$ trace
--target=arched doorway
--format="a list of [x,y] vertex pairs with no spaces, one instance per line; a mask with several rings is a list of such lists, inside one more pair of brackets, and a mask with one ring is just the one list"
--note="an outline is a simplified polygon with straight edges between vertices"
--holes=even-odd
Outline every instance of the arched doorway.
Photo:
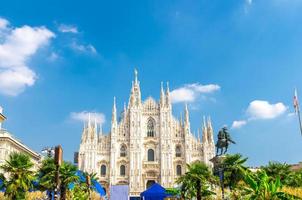
[[153,180],[148,180],[146,184],[146,189],[148,189],[150,187],[155,183],[157,183]]

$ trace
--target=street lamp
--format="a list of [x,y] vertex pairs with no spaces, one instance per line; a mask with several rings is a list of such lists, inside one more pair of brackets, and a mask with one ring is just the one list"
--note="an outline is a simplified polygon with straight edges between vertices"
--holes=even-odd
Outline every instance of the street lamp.
[[50,158],[54,156],[55,151],[54,147],[44,147],[41,152],[41,153],[46,154],[48,158]]

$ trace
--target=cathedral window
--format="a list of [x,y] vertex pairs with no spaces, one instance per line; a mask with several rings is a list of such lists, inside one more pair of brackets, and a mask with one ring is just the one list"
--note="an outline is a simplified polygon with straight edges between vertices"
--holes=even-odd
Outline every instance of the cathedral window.
[[154,137],[155,135],[155,123],[154,119],[150,117],[148,120],[147,125],[147,136],[150,137]]
[[177,157],[181,157],[181,147],[180,146],[176,146],[175,153],[176,158]]
[[182,174],[182,172],[181,165],[177,165],[176,168],[176,172],[177,176],[181,176]]
[[120,168],[120,176],[125,176],[126,172],[126,168],[125,165],[121,165]]
[[101,176],[106,176],[106,166],[105,165],[101,165]]
[[120,149],[120,157],[126,157],[127,153],[127,149],[125,145],[122,145]]
[[154,161],[155,160],[154,157],[154,150],[153,149],[149,149],[147,153],[148,153],[148,161]]

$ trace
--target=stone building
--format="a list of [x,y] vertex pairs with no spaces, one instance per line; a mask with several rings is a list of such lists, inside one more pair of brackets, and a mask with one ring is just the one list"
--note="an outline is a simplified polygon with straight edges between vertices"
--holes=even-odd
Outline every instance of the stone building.
[[7,159],[8,159],[10,154],[13,152],[21,152],[27,154],[31,159],[34,164],[33,170],[38,169],[39,164],[41,160],[41,155],[32,150],[24,144],[19,140],[15,138],[12,134],[2,127],[2,124],[6,118],[2,112],[3,110],[1,106],[0,109],[0,165],[4,164]]
[[127,106],[125,105],[121,115],[120,120],[117,120],[117,113],[115,97],[112,110],[111,131],[107,134],[102,133],[102,128],[98,126],[96,122],[91,119],[84,126],[79,151],[78,164],[80,169],[84,171],[97,173],[100,181],[107,190],[110,185],[126,184],[130,187],[130,196],[137,196],[149,186],[155,182],[159,183],[165,187],[171,187],[175,186],[175,180],[186,171],[186,163],[191,163],[198,160],[202,161],[211,167],[210,159],[214,157],[215,153],[215,147],[213,137],[213,130],[210,119],[203,120],[202,129],[202,137],[193,135],[190,128],[189,110],[185,105],[184,114],[184,119],[177,120],[172,114],[172,107],[168,83],[165,92],[162,84],[160,91],[160,98],[158,102],[151,97],[142,102],[141,96],[140,83],[137,77],[137,73],[135,70],[135,79],[132,83],[131,91],[129,101]]

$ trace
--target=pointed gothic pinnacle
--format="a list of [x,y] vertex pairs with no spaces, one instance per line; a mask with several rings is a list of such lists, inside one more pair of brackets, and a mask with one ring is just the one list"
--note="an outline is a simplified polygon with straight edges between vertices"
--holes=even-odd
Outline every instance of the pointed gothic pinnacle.
[[206,127],[206,120],[204,115],[203,118],[203,127]]
[[94,113],[94,127],[97,131],[97,124],[96,113]]
[[116,122],[116,99],[114,95],[114,99],[112,111],[112,122]]
[[99,123],[99,135],[102,135],[102,123]]
[[188,125],[189,121],[189,115],[188,106],[186,102],[185,104],[185,123],[187,123]]
[[198,127],[197,132],[198,143],[199,141],[200,143],[200,131]]
[[161,86],[160,95],[160,103],[162,107],[164,104],[164,95],[163,82],[161,82]]
[[169,82],[167,82],[166,85],[167,88],[166,91],[168,94],[170,92],[169,87]]
[[183,123],[183,119],[182,112],[180,112],[180,122],[181,126]]
[[113,104],[115,110],[116,108],[116,98],[115,95],[113,101],[114,101]]
[[91,113],[89,111],[88,116],[88,127],[90,127],[91,123]]
[[137,69],[134,69],[135,79],[135,84],[139,83],[138,82],[138,73]]

